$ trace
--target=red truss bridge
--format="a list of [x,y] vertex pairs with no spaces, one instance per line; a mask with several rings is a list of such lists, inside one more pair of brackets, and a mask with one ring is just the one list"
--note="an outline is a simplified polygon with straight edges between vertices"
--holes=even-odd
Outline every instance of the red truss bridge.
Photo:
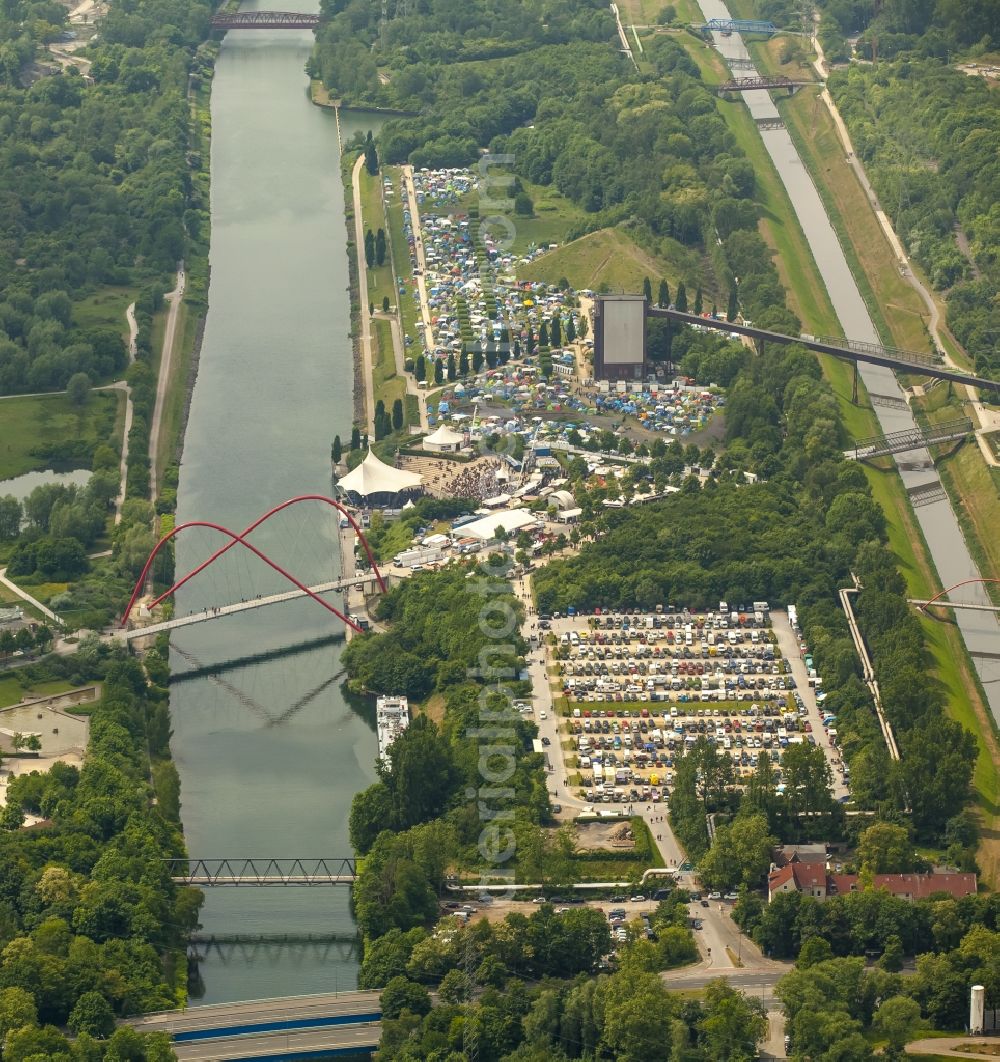
[[[122,628],[120,636],[127,641],[277,603],[308,597],[356,631],[362,630],[358,624],[322,595],[360,585],[365,589],[385,593],[387,585],[365,536],[353,513],[336,500],[322,495],[300,495],[292,498],[269,510],[239,533],[211,521],[189,521],[176,526],[161,538],[147,558],[121,620]],[[145,588],[155,561],[163,548],[177,536],[195,528],[206,528],[226,539],[210,556],[178,579],[167,589],[144,604],[151,610],[168,598],[172,598],[181,587],[208,570],[233,548],[239,546],[287,581],[289,590],[263,595],[243,594],[241,600],[204,609],[195,613],[141,626],[133,626],[133,613]],[[253,531],[278,514],[307,502],[318,502],[339,512],[365,550],[371,571],[348,575],[307,586],[248,539]],[[352,566],[353,557],[344,556],[344,564]]]
[[234,13],[218,14],[211,18],[211,29],[223,32],[232,29],[270,30],[279,29],[293,30],[314,29],[319,25],[320,15],[281,11],[239,11]]

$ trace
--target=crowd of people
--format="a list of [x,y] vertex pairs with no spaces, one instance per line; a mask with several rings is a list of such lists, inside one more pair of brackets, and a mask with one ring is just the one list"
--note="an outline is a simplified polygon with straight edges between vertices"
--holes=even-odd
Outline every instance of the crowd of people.
[[425,489],[431,494],[442,497],[471,497],[482,501],[509,492],[512,488],[511,477],[514,473],[501,459],[487,455],[469,464],[460,464],[451,461],[423,458],[419,458],[419,470],[423,478]]

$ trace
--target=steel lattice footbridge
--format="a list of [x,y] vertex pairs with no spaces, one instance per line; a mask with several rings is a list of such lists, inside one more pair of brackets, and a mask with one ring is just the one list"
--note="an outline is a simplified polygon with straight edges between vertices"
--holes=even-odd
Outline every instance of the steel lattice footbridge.
[[857,460],[864,460],[923,448],[936,444],[962,439],[974,431],[970,418],[961,418],[924,429],[919,428],[903,430],[885,435],[881,434],[867,439],[860,440],[849,450],[845,451],[845,456]]
[[357,866],[354,858],[325,857],[311,858],[240,858],[198,859],[179,858],[166,860],[170,877],[175,884],[199,887],[239,887],[338,886],[351,885],[355,882]]
[[741,35],[754,34],[774,35],[778,30],[772,21],[748,19],[735,19],[713,18],[700,26],[700,31],[706,35],[717,32],[727,35],[737,33]]
[[767,342],[782,345],[797,344],[815,352],[826,354],[856,364],[860,362],[878,365],[900,372],[927,376],[1000,394],[1000,382],[945,365],[941,356],[928,355],[860,340],[818,336],[805,333],[792,336],[734,321],[697,315],[670,308],[649,307],[647,313],[650,317],[667,319],[690,325],[749,337],[754,340],[759,352]]

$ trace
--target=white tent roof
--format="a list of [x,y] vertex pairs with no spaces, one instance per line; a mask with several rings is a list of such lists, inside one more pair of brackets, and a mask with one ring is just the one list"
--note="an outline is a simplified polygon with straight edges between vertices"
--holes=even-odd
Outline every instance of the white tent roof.
[[463,537],[470,537],[485,541],[493,539],[498,526],[503,526],[508,534],[516,532],[525,527],[534,526],[538,523],[536,515],[526,508],[519,508],[492,513],[475,521],[461,526],[454,533]]
[[572,494],[568,490],[560,489],[552,493],[549,500],[553,502],[561,509],[570,509],[576,504]]
[[463,436],[449,428],[446,424],[441,423],[437,429],[430,435],[425,438],[424,442],[439,445],[456,445],[463,442]]
[[344,490],[364,497],[380,493],[397,494],[403,491],[420,487],[422,483],[422,477],[418,474],[391,467],[377,458],[371,449],[363,462],[339,480],[338,485]]

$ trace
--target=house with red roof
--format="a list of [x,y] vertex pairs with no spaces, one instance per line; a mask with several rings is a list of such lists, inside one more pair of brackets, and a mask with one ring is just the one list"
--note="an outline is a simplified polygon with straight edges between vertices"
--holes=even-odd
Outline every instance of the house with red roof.
[[[772,871],[768,878],[768,895],[769,903],[777,893],[794,891],[820,900],[861,890],[865,887],[858,874],[830,874],[825,864],[805,862],[793,862]],[[935,872],[920,874],[881,874],[872,876],[872,888],[884,890],[895,896],[911,902],[943,893],[957,899],[977,893],[977,879],[974,873]]]

